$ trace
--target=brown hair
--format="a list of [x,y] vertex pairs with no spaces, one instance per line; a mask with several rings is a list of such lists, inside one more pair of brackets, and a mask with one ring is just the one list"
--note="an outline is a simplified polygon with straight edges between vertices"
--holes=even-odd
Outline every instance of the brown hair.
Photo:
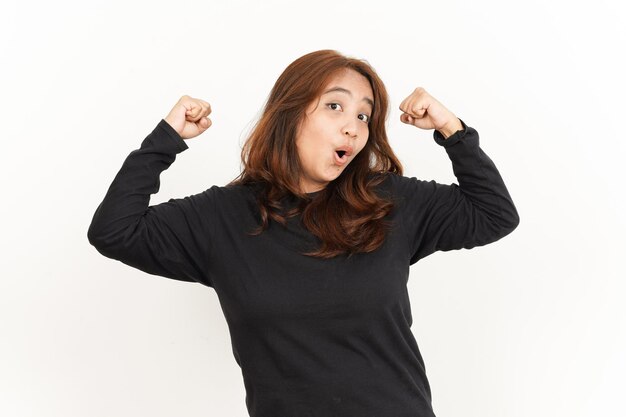
[[[388,114],[388,96],[385,86],[372,67],[365,61],[345,56],[334,50],[321,50],[306,54],[290,64],[278,78],[268,97],[261,116],[244,145],[241,154],[243,170],[229,185],[254,184],[261,187],[257,198],[261,217],[261,225],[250,234],[257,235],[268,228],[270,218],[284,225],[287,217],[302,213],[301,219],[303,226],[321,241],[321,248],[304,254],[322,258],[330,258],[343,253],[372,252],[383,244],[389,225],[383,218],[393,209],[393,203],[376,194],[373,188],[384,180],[384,175],[375,175],[391,172],[402,175],[402,166],[389,145],[385,125]],[[369,123],[369,136],[365,146],[346,167],[341,175],[312,197],[301,191],[299,182],[302,172],[295,143],[299,125],[309,104],[318,99],[327,83],[334,74],[345,69],[352,69],[366,77],[370,83],[373,92],[374,106]],[[281,201],[288,196],[296,197],[300,203],[285,213]]]

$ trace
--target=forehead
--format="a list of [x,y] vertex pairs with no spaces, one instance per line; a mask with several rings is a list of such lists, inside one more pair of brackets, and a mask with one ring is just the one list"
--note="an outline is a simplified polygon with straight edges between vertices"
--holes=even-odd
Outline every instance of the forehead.
[[363,75],[351,69],[347,69],[332,75],[327,82],[322,90],[321,96],[329,94],[336,94],[347,95],[359,101],[363,101],[373,107],[373,92],[369,80]]

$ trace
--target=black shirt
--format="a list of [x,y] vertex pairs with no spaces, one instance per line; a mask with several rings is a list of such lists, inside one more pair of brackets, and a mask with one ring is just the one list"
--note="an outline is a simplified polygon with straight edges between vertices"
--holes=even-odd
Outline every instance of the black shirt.
[[412,318],[407,287],[410,266],[431,253],[484,245],[502,238],[516,228],[520,218],[494,162],[480,149],[478,131],[466,125],[447,139],[435,130],[432,138],[446,150],[459,183],[447,185],[391,174],[379,187],[396,201],[389,218],[393,225],[383,245],[372,253],[323,259],[300,255],[314,246],[318,239],[302,227],[298,216],[288,219],[286,227],[271,221],[269,229],[257,236],[247,234],[260,224],[254,191],[250,186],[213,186],[200,193],[149,207],[150,196],[159,190],[159,174],[174,162],[176,155],[189,147],[166,121],[162,119],[136,150],[129,154],[95,213],[88,232],[89,241],[102,254],[153,275],[199,283],[214,288],[228,324],[235,359],[241,368],[249,414],[253,417],[434,417],[424,363],[411,330]]

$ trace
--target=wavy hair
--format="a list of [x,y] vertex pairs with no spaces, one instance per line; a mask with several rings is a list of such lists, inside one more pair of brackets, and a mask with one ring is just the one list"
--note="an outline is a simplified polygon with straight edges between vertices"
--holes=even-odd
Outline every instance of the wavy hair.
[[[327,259],[346,253],[350,256],[356,253],[373,251],[382,245],[390,225],[384,218],[393,209],[393,202],[375,193],[375,187],[383,181],[385,176],[380,174],[394,173],[402,175],[402,165],[389,145],[385,125],[388,114],[388,94],[382,81],[367,61],[345,56],[334,50],[319,50],[302,56],[290,64],[278,78],[269,95],[260,118],[243,145],[241,153],[242,173],[227,185],[253,185],[258,187],[257,199],[262,224],[250,234],[258,235],[269,227],[270,218],[284,226],[287,218],[301,213],[302,225],[320,240],[318,249],[303,254]],[[307,106],[319,98],[332,76],[345,69],[355,70],[367,78],[373,91],[374,106],[369,122],[369,136],[365,146],[346,167],[337,179],[332,181],[322,190],[311,196],[301,190],[299,180],[303,173],[296,147],[296,137]],[[295,198],[299,203],[288,210],[284,210],[285,197]]]

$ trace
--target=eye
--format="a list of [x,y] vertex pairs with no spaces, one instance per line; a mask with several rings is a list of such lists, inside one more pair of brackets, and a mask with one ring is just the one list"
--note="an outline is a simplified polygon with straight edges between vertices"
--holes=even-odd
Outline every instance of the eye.
[[336,108],[331,107],[333,106],[337,106],[341,107],[339,103],[329,103],[326,105],[332,108],[330,109],[336,110]]
[[[365,123],[369,124],[370,120],[370,116],[366,114],[362,113],[358,116],[363,116],[367,119],[363,120],[366,122]],[[362,120],[364,119],[360,119]]]

